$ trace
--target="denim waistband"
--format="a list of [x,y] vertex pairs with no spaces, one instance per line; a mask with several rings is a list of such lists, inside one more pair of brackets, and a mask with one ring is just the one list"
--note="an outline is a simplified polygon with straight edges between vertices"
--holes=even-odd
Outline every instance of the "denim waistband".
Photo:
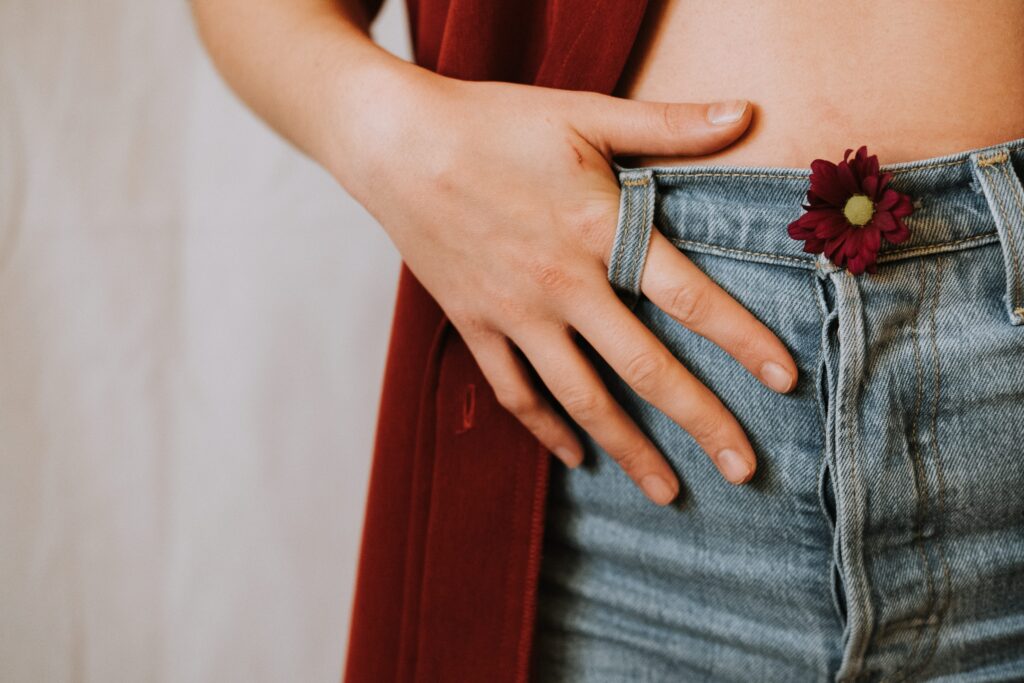
[[[811,172],[809,168],[709,165],[625,167],[613,162],[624,196],[623,206],[643,206],[642,216],[654,216],[653,225],[681,249],[802,268],[835,269],[823,256],[803,252],[803,243],[788,236],[787,225],[802,214]],[[912,235],[897,245],[882,241],[877,260],[879,264],[903,258],[978,246],[1003,239],[1008,256],[1024,258],[1024,137],[1009,141],[928,159],[881,165],[879,170],[893,173],[889,186],[912,197],[916,211],[904,220]]]

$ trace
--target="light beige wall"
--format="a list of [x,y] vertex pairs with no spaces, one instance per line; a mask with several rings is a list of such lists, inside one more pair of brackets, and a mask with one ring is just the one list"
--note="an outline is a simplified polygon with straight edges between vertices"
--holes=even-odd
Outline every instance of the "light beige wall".
[[[399,262],[399,256],[381,229],[328,175],[277,138],[233,97],[216,75],[195,36],[186,1],[78,0],[0,1],[0,681],[133,681],[337,681],[341,673],[375,422]],[[375,29],[380,43],[409,58],[402,0],[390,0]]]

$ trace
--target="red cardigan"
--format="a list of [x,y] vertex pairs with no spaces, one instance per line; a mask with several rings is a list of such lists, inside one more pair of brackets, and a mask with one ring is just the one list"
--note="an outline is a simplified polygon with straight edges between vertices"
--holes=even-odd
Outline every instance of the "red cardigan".
[[[363,528],[344,680],[351,683],[427,681],[499,683],[528,680],[549,467],[553,455],[498,402],[468,349],[439,306],[403,263],[390,337]],[[416,63],[445,75],[468,80],[499,80],[610,94],[615,88],[639,29],[647,0],[407,0]],[[381,0],[362,0],[372,16]]]

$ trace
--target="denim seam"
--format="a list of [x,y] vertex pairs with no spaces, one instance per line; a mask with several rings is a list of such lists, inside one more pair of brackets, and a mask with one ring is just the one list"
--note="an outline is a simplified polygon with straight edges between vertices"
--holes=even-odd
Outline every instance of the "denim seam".
[[[1014,308],[1014,312],[1020,315],[1024,312],[1024,296],[1020,296],[1022,286],[1021,282],[1020,269],[1017,252],[1017,245],[1013,238],[1007,221],[1007,231],[1011,243],[1010,248],[1014,264],[1014,268],[1016,279],[1014,283],[1018,296],[1013,303],[1018,304]],[[1020,194],[1022,192],[1020,180],[1015,181],[1007,169],[1007,164],[1002,164],[1000,168],[1011,190],[1012,195],[1019,210],[1019,216],[1024,218],[1024,204],[1021,199]]]
[[1009,156],[1007,150],[1003,149],[986,156],[979,156],[977,165],[985,167],[1001,163],[1008,160]]
[[[656,172],[657,178],[660,179],[681,177],[686,178],[711,177],[742,177],[785,180],[790,179],[809,179],[809,172],[780,171],[776,173],[768,172],[753,173],[749,172],[726,172],[701,172],[691,173],[681,172],[677,173],[669,172]],[[895,175],[910,172],[960,165],[965,163],[964,158],[954,161],[938,162],[909,168],[888,170],[881,168],[881,172],[887,172]]]
[[[824,326],[826,312],[819,298],[817,275],[812,275],[809,279],[814,299],[819,315],[820,328]],[[819,371],[816,371],[816,377],[815,396],[817,394],[820,384],[820,370],[824,356],[824,340],[823,335],[819,335],[818,355],[816,361],[816,367]],[[823,431],[823,436],[826,429],[822,407],[817,399],[819,422]]]
[[784,260],[807,265],[809,267],[813,265],[813,259],[795,257],[764,252],[758,252],[742,249],[722,246],[710,243],[667,236],[670,241],[678,246],[683,246],[687,245],[704,247],[711,250],[757,256],[774,260]]
[[891,250],[879,253],[878,258],[879,263],[922,255],[927,255],[949,250],[958,245],[976,241],[980,242],[995,241],[998,237],[998,231],[991,231],[949,241]]
[[[818,419],[823,441],[820,460],[817,470],[816,480],[820,511],[828,525],[830,533],[829,550],[826,557],[824,575],[837,621],[845,630],[846,623],[841,613],[835,588],[836,574],[842,575],[835,554],[836,539],[838,532],[838,519],[833,521],[826,507],[823,483],[825,473],[829,468],[828,449],[828,427],[825,413],[828,409],[822,405],[819,394],[822,377],[825,373],[825,341],[826,311],[820,299],[820,287],[824,286],[816,275],[812,275],[808,280],[812,289],[812,293],[819,316],[819,338],[818,353],[815,366],[814,391]],[[830,485],[835,487],[834,480]]]
[[[991,240],[999,235],[997,231],[989,232],[949,241],[881,252],[878,257],[879,263],[920,255],[926,255],[946,250],[958,245],[975,241]],[[699,241],[666,236],[674,245],[682,247],[687,246],[700,247],[717,252],[734,253],[760,257],[773,260],[781,260],[814,266],[815,260],[765,252],[760,252],[730,247]]]
[[937,554],[942,567],[942,588],[940,592],[940,602],[935,610],[936,622],[931,644],[915,674],[921,674],[933,658],[938,646],[939,636],[950,602],[950,588],[951,584],[948,560],[943,542],[945,514],[946,515],[944,476],[942,474],[941,460],[937,434],[937,414],[940,397],[941,377],[941,366],[937,340],[936,312],[938,307],[939,295],[942,279],[942,259],[936,259],[935,264],[936,272],[930,314],[930,330],[934,375],[934,388],[932,406],[931,433],[931,442],[934,459],[938,506],[938,512],[935,533]]
[[[1010,272],[1009,277],[1011,281],[1008,285],[1007,294],[1011,299],[1008,303],[1012,308],[1017,301],[1017,294],[1019,287],[1019,279],[1017,258],[1010,218],[1001,199],[998,186],[993,184],[991,188],[991,194],[995,201],[996,208],[1005,227],[1006,235],[1005,249],[1009,252],[1010,257],[1009,262]],[[994,162],[990,162],[983,166],[986,177],[990,174],[989,170]],[[979,166],[983,165],[979,159]]]
[[647,254],[649,250],[651,235],[648,229],[653,219],[650,213],[653,203],[654,197],[649,198],[647,186],[651,179],[645,176],[639,184],[643,189],[642,221],[639,227],[641,236],[647,234],[647,239],[638,244],[638,250],[636,268],[636,272],[632,280],[635,281],[635,295],[638,302],[641,292],[641,286],[643,270],[645,266]]
[[[875,623],[875,617],[871,599],[871,586],[865,563],[865,545],[864,531],[868,524],[870,511],[866,504],[865,483],[860,461],[860,435],[856,425],[859,384],[863,381],[863,358],[857,358],[850,370],[856,370],[856,376],[852,382],[848,376],[845,383],[837,382],[836,390],[837,396],[836,435],[843,434],[847,442],[853,501],[849,501],[853,510],[850,515],[852,521],[861,515],[847,541],[852,555],[843,562],[843,573],[849,575],[847,595],[848,609],[848,621],[844,632],[849,632],[844,657],[850,657],[844,662],[849,671],[844,680],[855,681],[859,679],[865,665],[865,653],[870,644]],[[837,307],[843,301],[850,302],[851,290],[857,297],[853,311],[847,311],[847,319],[852,315],[858,316],[855,325],[861,326],[863,313],[859,284],[855,276],[844,270],[831,275],[837,287]],[[855,608],[861,611],[861,633],[853,633]],[[863,343],[863,329],[858,327],[855,333],[857,339]],[[837,360],[842,368],[844,360],[842,353]],[[842,338],[842,324],[840,323],[840,343]],[[837,411],[839,407],[845,408],[845,413]],[[853,393],[853,406],[848,406]],[[851,650],[855,638],[857,647]]]
[[[957,188],[971,188],[974,182],[972,178],[966,178],[950,184],[937,187],[928,192],[914,193],[915,208],[921,208],[922,202],[933,197],[938,197],[942,198],[949,193],[949,190]],[[710,198],[701,200],[702,205],[728,210],[733,205],[728,199]],[[707,174],[670,174],[669,177],[700,177],[704,175],[716,175],[712,173]],[[655,175],[660,180],[665,179],[665,174]],[[679,187],[675,184],[666,183],[670,187]],[[775,176],[758,176],[751,174],[757,177],[764,177],[771,178]]]
[[923,398],[923,372],[919,339],[919,326],[926,287],[922,263],[918,262],[918,293],[915,303],[915,313],[911,334],[916,386],[914,409],[912,414],[910,447],[916,496],[912,530],[914,546],[921,560],[923,571],[925,575],[927,596],[925,606],[911,618],[890,623],[885,631],[898,624],[910,624],[914,629],[914,634],[909,646],[910,652],[895,673],[897,680],[905,680],[917,667],[911,668],[911,663],[916,655],[920,640],[925,630],[932,607],[936,602],[934,579],[924,542],[922,532],[922,523],[929,505],[928,485],[918,441],[918,424]]
[[[623,204],[619,221],[621,233],[617,238],[617,245],[618,253],[613,255],[614,264],[611,280],[616,287],[621,287],[621,282],[619,274],[622,267],[623,254],[622,249],[628,249],[628,239],[630,235],[630,227],[632,207],[632,197],[633,191],[628,189],[624,189]],[[625,186],[632,186],[631,183],[635,184],[634,181],[626,181],[622,184]]]
[[[619,237],[618,252],[612,277],[616,285],[624,290],[624,302],[632,311],[639,302],[640,297],[639,280],[642,274],[639,270],[646,255],[643,251],[638,255],[641,265],[630,262],[624,266],[623,262],[629,255],[629,251],[636,247],[646,250],[647,244],[634,244],[636,228],[642,233],[646,229],[644,225],[634,226],[634,203],[636,190],[629,188],[646,188],[652,179],[648,176],[640,178],[623,180],[621,184],[625,195],[621,219],[623,233]],[[642,220],[648,221],[647,197],[644,196]],[[623,267],[639,271],[634,273],[627,270],[628,281],[621,277]],[[646,189],[640,190],[646,193]]]
[[[999,192],[999,187],[993,184],[992,191],[992,195],[996,201],[997,207],[1006,229],[1007,241],[1007,249],[1010,253],[1011,261],[1011,269],[1013,281],[1011,284],[1012,294],[1016,297],[1019,283],[1019,269],[1011,224],[1011,218],[1008,213]],[[987,175],[989,170],[985,170]]]

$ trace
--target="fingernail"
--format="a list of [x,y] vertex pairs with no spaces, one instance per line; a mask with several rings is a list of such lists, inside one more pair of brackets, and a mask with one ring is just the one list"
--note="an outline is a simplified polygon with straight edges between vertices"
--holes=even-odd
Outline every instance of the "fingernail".
[[555,450],[556,455],[570,468],[575,468],[581,463],[582,459],[577,456],[572,450],[566,447],[557,447]]
[[729,100],[713,103],[707,110],[707,118],[710,123],[717,125],[721,125],[733,123],[742,118],[748,103],[746,100]]
[[641,484],[646,493],[652,500],[660,505],[668,504],[675,496],[675,492],[663,478],[656,474],[649,474],[642,477]]
[[793,382],[793,376],[781,365],[773,361],[767,361],[760,367],[761,376],[767,384],[775,390],[784,393],[789,390]]
[[717,460],[720,468],[727,480],[735,484],[743,483],[753,472],[753,468],[740,454],[733,450],[729,449],[724,449],[718,453]]

